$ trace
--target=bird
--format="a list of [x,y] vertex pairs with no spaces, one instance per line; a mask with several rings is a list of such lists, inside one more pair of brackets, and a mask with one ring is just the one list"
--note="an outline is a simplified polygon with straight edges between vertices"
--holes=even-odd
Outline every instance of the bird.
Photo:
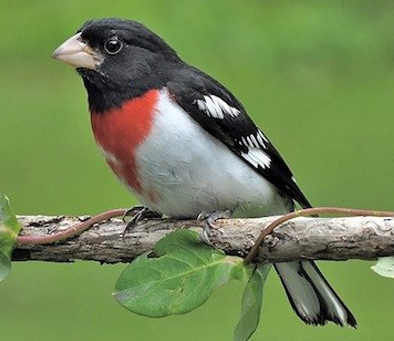
[[[117,18],[103,18],[86,21],[78,31],[54,51],[53,58],[73,66],[81,77],[86,89],[94,139],[111,169],[125,186],[149,211],[173,218],[194,218],[204,216],[213,221],[230,213],[235,217],[256,217],[285,214],[294,210],[297,204],[308,209],[312,206],[300,189],[290,169],[265,134],[254,123],[239,100],[224,86],[212,77],[183,61],[175,50],[153,31],[137,21]],[[348,325],[355,328],[357,324],[356,319],[312,261],[293,261],[274,264],[292,307],[301,320],[308,324],[321,325],[331,322],[341,326]]]

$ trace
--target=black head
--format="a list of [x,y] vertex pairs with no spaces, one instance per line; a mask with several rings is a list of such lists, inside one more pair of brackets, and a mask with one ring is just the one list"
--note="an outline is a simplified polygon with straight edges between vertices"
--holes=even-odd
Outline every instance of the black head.
[[111,108],[119,106],[126,100],[140,95],[149,89],[163,87],[167,80],[168,71],[181,62],[175,51],[162,39],[143,25],[135,21],[119,19],[97,19],[86,22],[77,33],[58,48],[54,53],[54,58],[61,60],[77,68],[78,73],[82,76],[85,86],[88,92],[89,102],[91,110],[95,112],[104,112]]

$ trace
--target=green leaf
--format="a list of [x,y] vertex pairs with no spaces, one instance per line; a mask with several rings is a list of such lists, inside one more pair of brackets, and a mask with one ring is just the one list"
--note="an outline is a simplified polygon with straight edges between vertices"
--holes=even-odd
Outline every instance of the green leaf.
[[394,278],[394,257],[383,257],[385,258],[380,258],[375,265],[371,266],[371,269],[378,274],[384,277],[390,278]]
[[258,266],[249,280],[244,291],[242,299],[241,315],[240,320],[234,332],[234,341],[245,341],[249,339],[257,328],[259,323],[262,305],[263,292],[263,288],[271,266],[270,264],[264,264]]
[[222,251],[214,249],[202,242],[196,232],[184,229],[180,229],[171,233],[156,243],[153,253],[154,258],[146,254],[139,257],[126,268],[117,281],[114,294],[115,299],[128,310],[141,315],[152,317],[162,317],[174,314],[182,314],[191,311],[204,303],[215,288],[233,279],[246,280],[250,277],[251,267],[243,265],[242,258],[226,256]]
[[11,254],[16,245],[16,238],[20,231],[21,227],[16,218],[14,213],[10,207],[8,198],[4,195],[0,193],[0,281],[4,280],[10,272],[11,268]]

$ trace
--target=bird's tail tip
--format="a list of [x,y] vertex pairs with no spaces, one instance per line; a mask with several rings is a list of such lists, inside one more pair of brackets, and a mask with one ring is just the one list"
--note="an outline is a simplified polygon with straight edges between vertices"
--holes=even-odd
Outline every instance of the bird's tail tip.
[[292,307],[298,316],[307,324],[318,326],[326,325],[328,322],[332,322],[342,327],[346,325],[356,329],[357,327],[357,322],[354,316],[340,298],[335,292],[314,263],[309,261],[295,262],[285,263],[276,263],[275,267],[279,275]]

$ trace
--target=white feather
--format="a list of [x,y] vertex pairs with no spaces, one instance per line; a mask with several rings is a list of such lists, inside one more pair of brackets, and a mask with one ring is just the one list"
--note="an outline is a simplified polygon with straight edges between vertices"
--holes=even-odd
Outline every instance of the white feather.
[[269,143],[269,142],[265,135],[259,130],[258,133],[257,138],[260,143],[265,147],[266,147],[266,144]]
[[257,148],[261,147],[260,146],[256,138],[252,133],[250,136],[251,143],[252,141],[252,146],[256,147]]
[[241,156],[249,162],[255,167],[259,166],[263,168],[266,168],[270,166],[271,160],[269,156],[262,150],[261,149],[252,147],[253,148],[249,148],[248,152],[244,153],[241,153]]
[[196,100],[197,105],[199,109],[205,112],[209,116],[216,118],[223,119],[225,114],[229,115],[233,117],[238,116],[240,112],[238,109],[234,108],[229,105],[219,97],[214,95],[205,95],[203,100],[201,99]]
[[313,267],[310,262],[303,262],[303,267],[306,272],[313,282],[319,292],[322,296],[326,303],[328,309],[331,315],[337,317],[341,320],[344,325],[347,320],[347,313],[335,295],[325,282],[321,277],[319,273]]
[[276,263],[275,267],[281,278],[298,312],[305,318],[311,321],[316,320],[320,311],[320,304],[319,299],[313,287],[306,278],[302,277],[298,272],[300,266],[298,262],[288,262],[286,263]]
[[[301,262],[276,263],[275,267],[281,278],[296,309],[300,315],[310,322],[317,323],[321,317],[319,313],[324,312],[326,316],[339,322],[343,325],[347,324],[349,319],[348,312],[343,304],[337,297],[331,288],[327,284],[325,280],[311,262],[307,261]],[[319,294],[327,310],[321,306],[317,293]],[[298,270],[304,269],[304,274]]]

